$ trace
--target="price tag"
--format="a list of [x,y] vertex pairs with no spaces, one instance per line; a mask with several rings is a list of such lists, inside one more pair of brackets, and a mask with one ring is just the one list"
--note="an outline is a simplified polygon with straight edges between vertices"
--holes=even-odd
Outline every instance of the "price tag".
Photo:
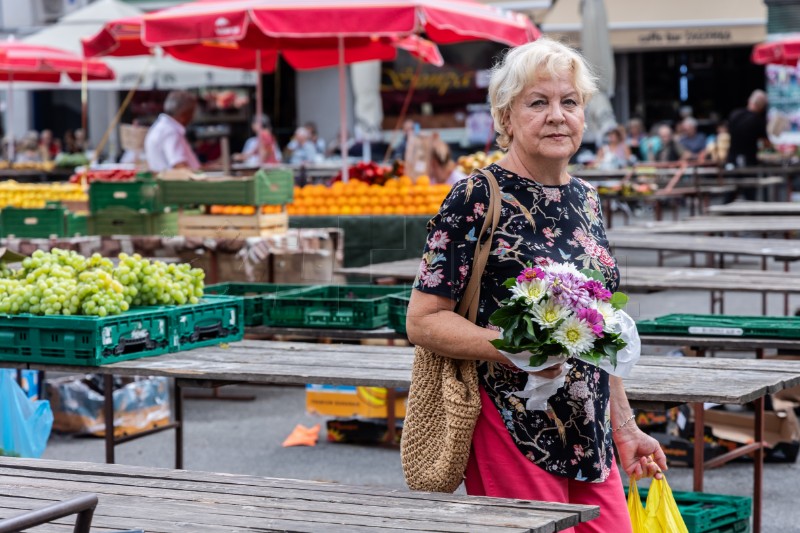
[[711,327],[688,327],[688,333],[695,335],[705,335],[732,336],[743,336],[743,330],[739,328]]

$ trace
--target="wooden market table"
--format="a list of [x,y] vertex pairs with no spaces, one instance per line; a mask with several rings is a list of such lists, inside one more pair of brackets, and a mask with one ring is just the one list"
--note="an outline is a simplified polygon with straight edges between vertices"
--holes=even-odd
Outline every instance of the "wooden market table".
[[713,206],[709,208],[709,215],[728,216],[800,216],[800,202],[767,202],[745,201],[737,201],[728,204]]
[[623,232],[635,232],[651,234],[716,234],[747,233],[774,234],[785,234],[800,231],[800,216],[767,215],[763,216],[738,216],[734,217],[704,216],[691,217],[679,222],[649,222],[626,226],[614,231]]
[[[363,532],[383,532],[387,530],[510,533],[548,533],[565,529],[600,516],[598,506],[576,505],[447,494],[425,493],[346,485],[336,483],[128,466],[45,460],[0,458],[0,520],[80,494],[95,493],[99,500],[92,519],[93,530],[113,531],[139,529],[150,532],[169,533],[255,532],[276,531],[340,533]],[[46,531],[67,533],[73,531],[69,518],[49,523]]]
[[[621,268],[621,290],[632,292],[676,290],[702,290],[710,292],[711,312],[718,308],[718,313],[724,313],[724,293],[730,291],[751,292],[760,293],[765,296],[770,293],[785,294],[800,293],[800,275],[791,272],[766,270],[760,271],[725,269],[681,267],[650,267],[630,266]],[[400,261],[374,264],[365,267],[345,268],[336,271],[341,274],[367,277],[372,280],[390,278],[401,282],[414,281],[419,267],[419,258]],[[784,313],[788,314],[788,299],[784,295]],[[766,311],[766,299],[762,297],[762,306]]]
[[[234,384],[285,385],[324,384],[406,388],[410,385],[413,348],[407,347],[315,344],[262,341],[244,341],[223,347],[212,347],[94,367],[81,367],[52,364],[31,364],[7,363],[11,367],[43,370],[102,374],[110,391],[113,376],[167,376],[175,379],[174,424],[177,469],[182,467],[183,433],[183,411],[182,386],[218,386]],[[702,491],[704,470],[747,453],[755,452],[754,481],[754,532],[760,527],[763,468],[764,396],[800,384],[800,364],[792,361],[781,361],[643,356],[626,382],[626,391],[633,406],[659,411],[685,403],[693,406],[698,428],[703,428],[703,403],[708,402],[740,405],[753,402],[756,412],[754,433],[756,442],[703,463],[704,439],[697,439],[694,451],[694,490]],[[106,461],[114,463],[114,446],[121,441],[113,436],[113,400],[110,394],[105,400],[106,440]]]

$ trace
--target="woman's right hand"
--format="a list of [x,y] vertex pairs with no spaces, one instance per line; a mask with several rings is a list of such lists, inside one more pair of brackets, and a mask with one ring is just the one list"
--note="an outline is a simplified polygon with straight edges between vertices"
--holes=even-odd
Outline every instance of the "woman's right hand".
[[548,379],[553,379],[559,376],[562,372],[564,363],[560,363],[539,371],[533,372],[529,372],[529,374],[537,376]]

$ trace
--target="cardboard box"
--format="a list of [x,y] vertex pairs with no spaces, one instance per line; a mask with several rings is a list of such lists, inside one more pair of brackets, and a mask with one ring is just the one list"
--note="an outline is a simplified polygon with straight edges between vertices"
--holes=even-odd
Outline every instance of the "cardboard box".
[[[648,433],[659,442],[670,466],[675,465],[693,467],[694,463],[694,445],[693,441],[679,436],[669,435],[665,433],[655,432]],[[708,435],[704,444],[704,461],[707,461],[727,451],[728,450],[718,443],[713,441],[712,437]]]
[[[310,413],[328,416],[340,417],[387,418],[387,389],[376,387],[337,386],[331,385],[311,385],[306,385],[306,410]],[[398,396],[395,403],[395,417],[400,418],[405,418],[407,395],[404,391],[398,391]]]
[[[797,417],[792,409],[764,413],[764,440],[769,447],[765,452],[765,462],[795,462],[800,448],[800,430]],[[744,412],[732,412],[714,409],[705,411],[704,421],[718,443],[727,449],[732,450],[741,445],[752,443],[754,439],[754,413]]]
[[[326,423],[327,439],[330,442],[360,444],[385,444],[390,443],[387,422],[380,420],[366,420],[356,419],[342,420],[338,419],[336,420],[330,420]],[[390,444],[399,445],[402,432],[402,421],[397,421],[395,432],[394,441]]]

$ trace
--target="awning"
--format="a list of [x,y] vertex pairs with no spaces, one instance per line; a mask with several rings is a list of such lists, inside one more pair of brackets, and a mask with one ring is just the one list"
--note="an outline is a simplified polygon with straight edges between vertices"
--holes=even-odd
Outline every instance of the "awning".
[[[698,48],[728,46],[751,46],[766,39],[767,8],[762,0],[739,0],[735,2],[728,0],[673,0],[660,2],[636,0],[615,0],[606,2],[609,24],[611,44],[615,51],[638,51],[656,49]],[[580,46],[580,0],[559,0],[545,16],[541,28],[546,36],[566,41],[575,46]]]

